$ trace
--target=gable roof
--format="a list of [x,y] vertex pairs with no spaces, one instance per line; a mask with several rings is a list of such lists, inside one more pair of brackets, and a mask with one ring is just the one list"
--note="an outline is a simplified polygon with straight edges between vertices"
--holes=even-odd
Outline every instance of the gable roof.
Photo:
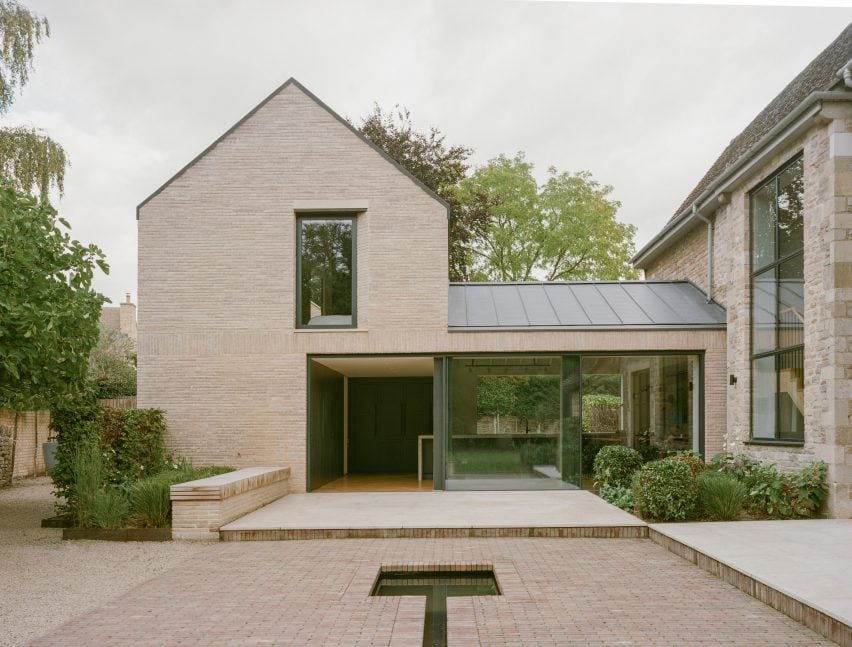
[[703,292],[689,281],[593,281],[589,282],[507,283],[453,283],[449,287],[448,325],[449,331],[515,330],[612,329],[619,330],[676,329],[724,329],[726,325],[726,310],[716,302],[708,303]]
[[761,141],[770,137],[773,130],[788,118],[792,118],[809,99],[816,101],[829,98],[825,93],[840,84],[842,89],[835,98],[852,99],[852,92],[848,92],[836,74],[852,59],[852,23],[850,23],[836,39],[829,45],[776,96],[728,145],[684,200],[661,232],[640,250],[633,258],[633,262],[637,262],[667,235],[674,224],[688,216],[690,209],[712,185],[761,145]]
[[358,130],[354,126],[332,109],[292,76],[279,86],[207,147],[141,202],[136,209],[136,218],[139,219],[140,209],[163,191],[174,181],[178,178],[263,107],[284,90],[291,85],[297,88],[314,102],[347,128],[354,134],[393,165],[402,173],[410,179],[428,195],[449,210],[449,204],[389,155]]

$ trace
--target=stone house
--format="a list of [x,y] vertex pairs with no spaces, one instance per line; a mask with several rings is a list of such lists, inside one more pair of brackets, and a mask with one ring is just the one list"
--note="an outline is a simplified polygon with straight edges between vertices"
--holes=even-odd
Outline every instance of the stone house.
[[[686,449],[712,454],[725,447],[727,398],[726,313],[690,281],[487,284],[448,284],[447,206],[293,78],[282,85],[141,204],[137,211],[139,239],[138,405],[167,410],[170,448],[198,463],[290,466],[292,490],[299,492],[364,479],[390,487],[421,487],[418,471],[434,489],[545,489],[582,487],[593,447],[624,442],[654,456]],[[580,402],[606,410],[583,419]]]
[[727,309],[726,449],[793,469],[808,461],[823,460],[829,465],[829,514],[844,519],[852,516],[852,260],[852,26],[848,27],[734,138],[663,229],[632,259],[649,280],[689,279]]

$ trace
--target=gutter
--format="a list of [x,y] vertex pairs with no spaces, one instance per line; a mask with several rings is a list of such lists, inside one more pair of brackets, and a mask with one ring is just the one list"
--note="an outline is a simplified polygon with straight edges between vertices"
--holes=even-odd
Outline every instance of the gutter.
[[[781,146],[800,135],[812,126],[814,121],[822,110],[824,102],[845,101],[852,101],[852,93],[845,91],[816,91],[807,96],[804,100],[715,179],[708,186],[696,199],[690,207],[682,211],[631,259],[631,263],[640,268],[657,257],[674,237],[690,228],[698,220],[707,221],[720,205],[728,201],[726,195],[736,183],[760,165]],[[707,272],[712,273],[712,266]]]

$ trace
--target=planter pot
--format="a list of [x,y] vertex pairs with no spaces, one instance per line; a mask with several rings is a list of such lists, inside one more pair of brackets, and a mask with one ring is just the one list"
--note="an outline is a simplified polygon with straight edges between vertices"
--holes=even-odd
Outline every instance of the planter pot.
[[55,441],[49,441],[42,444],[43,454],[46,470],[50,473],[56,464],[56,452],[59,444]]
[[113,530],[93,528],[64,528],[62,540],[79,540],[83,539],[90,540],[117,541],[171,541],[172,537],[171,528],[130,528]]

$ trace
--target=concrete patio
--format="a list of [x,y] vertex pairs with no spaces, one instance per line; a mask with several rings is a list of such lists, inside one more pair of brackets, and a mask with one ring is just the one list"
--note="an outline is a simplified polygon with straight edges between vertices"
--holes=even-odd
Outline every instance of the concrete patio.
[[638,538],[647,536],[647,524],[587,491],[516,491],[496,492],[450,491],[408,492],[314,493],[289,495],[222,527],[220,537],[225,540],[250,540],[366,537],[381,538],[413,537],[524,536]]
[[852,520],[832,519],[795,520],[662,524],[650,524],[651,539],[732,584],[842,644],[852,645]]

